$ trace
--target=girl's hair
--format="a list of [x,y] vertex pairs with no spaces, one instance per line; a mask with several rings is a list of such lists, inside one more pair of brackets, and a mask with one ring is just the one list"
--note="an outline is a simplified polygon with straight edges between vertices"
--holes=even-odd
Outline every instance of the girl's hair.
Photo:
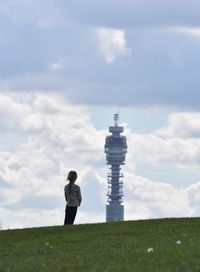
[[67,180],[69,180],[69,193],[71,193],[71,189],[72,185],[75,181],[77,178],[77,173],[78,172],[74,171],[71,170],[68,174]]

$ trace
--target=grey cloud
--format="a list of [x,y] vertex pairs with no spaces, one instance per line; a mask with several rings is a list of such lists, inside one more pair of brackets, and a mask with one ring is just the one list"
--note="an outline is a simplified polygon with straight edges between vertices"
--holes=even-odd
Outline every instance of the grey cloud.
[[58,1],[52,0],[41,0],[39,5],[37,1],[33,0],[18,0],[17,2],[12,0],[2,0],[0,3],[0,11],[1,17],[3,16],[9,18],[10,21],[14,23],[23,24],[27,24],[33,23],[39,27],[43,27],[45,28],[51,26],[60,25],[59,22],[62,22],[62,5],[59,4]]
[[10,26],[0,20],[0,24],[4,25],[5,30],[0,30],[0,32],[3,37],[0,47],[1,62],[0,67],[0,74],[1,78],[11,77],[9,76],[20,77],[26,75],[30,75],[35,74],[39,75],[48,72],[50,77],[49,65],[57,60],[61,56],[66,57],[66,54],[69,54],[73,47],[73,52],[75,51],[74,44],[70,41],[77,43],[78,39],[74,34],[70,34],[70,29],[53,29],[50,31],[41,28],[37,28],[33,25],[17,25],[9,23]]
[[177,1],[169,0],[160,1],[158,0],[152,0],[148,1],[144,0],[133,0],[105,1],[96,1],[88,0],[81,3],[77,0],[72,2],[66,6],[66,10],[71,17],[72,20],[87,24],[93,25],[115,27],[127,27],[156,26],[160,25],[165,26],[179,25],[183,25],[198,26],[200,22],[199,14],[200,4],[198,0],[187,1],[175,0]]
[[[148,106],[161,105],[186,107],[192,109],[199,109],[200,94],[198,86],[200,85],[200,79],[197,72],[200,59],[199,48],[200,39],[168,31],[142,30],[144,31],[128,30],[127,35],[128,44],[133,50],[133,55],[130,57],[118,59],[113,64],[107,64],[100,55],[98,47],[92,40],[84,38],[84,33],[90,36],[89,32],[82,29],[80,40],[82,43],[81,48],[71,45],[78,43],[78,34],[67,46],[67,41],[60,37],[59,44],[48,48],[46,42],[40,46],[41,52],[34,48],[31,57],[24,55],[19,51],[15,58],[14,65],[0,65],[1,75],[1,88],[4,92],[5,90],[32,91],[48,91],[53,90],[64,93],[71,100],[78,103],[128,106]],[[50,71],[48,66],[57,60],[60,55],[66,60],[66,66],[61,70],[54,72]],[[27,52],[31,51],[31,47],[27,46]],[[62,47],[66,43],[66,51]],[[4,55],[6,55],[6,46],[4,49]],[[47,43],[52,43],[50,38]],[[2,75],[6,72],[6,78]],[[6,64],[6,56],[4,62]]]
[[165,0],[161,1],[157,0],[129,0],[109,1],[97,1],[87,0],[82,2],[77,0],[71,1],[59,0],[41,0],[39,6],[36,0],[24,1],[26,0],[18,0],[17,2],[10,0],[1,1],[0,8],[0,12],[15,22],[24,23],[30,22],[42,27],[63,26],[70,20],[74,23],[86,24],[96,26],[116,27],[149,26],[156,26],[161,25],[165,26],[182,25],[198,26],[200,22],[199,14],[200,4],[198,0],[185,1],[179,0]]
[[[199,37],[194,37],[168,30],[172,26],[200,26],[200,21],[198,12],[200,3],[196,1],[143,1],[119,1],[115,3],[106,1],[84,1],[84,4],[76,1],[42,1],[39,8],[34,1],[20,1],[16,5],[14,1],[3,1],[3,7],[0,3],[0,34],[2,38],[0,45],[0,88],[2,93],[10,90],[22,92],[39,91],[56,91],[65,94],[72,102],[90,104],[129,106],[161,106],[184,107],[190,109],[199,109],[200,94],[199,90],[200,80],[198,73],[198,69],[200,58],[199,49],[200,41]],[[127,42],[127,47],[132,50],[132,56],[120,56],[112,63],[108,64],[101,54],[97,33],[98,27],[105,26],[125,29],[125,35]],[[51,69],[61,58],[64,65],[59,69]]]

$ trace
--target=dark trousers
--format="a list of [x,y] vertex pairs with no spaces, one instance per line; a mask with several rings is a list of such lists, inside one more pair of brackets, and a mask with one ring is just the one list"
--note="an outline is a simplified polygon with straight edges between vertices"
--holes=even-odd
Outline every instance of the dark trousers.
[[67,206],[66,207],[65,214],[65,218],[64,225],[69,224],[73,224],[76,216],[77,211],[77,207]]

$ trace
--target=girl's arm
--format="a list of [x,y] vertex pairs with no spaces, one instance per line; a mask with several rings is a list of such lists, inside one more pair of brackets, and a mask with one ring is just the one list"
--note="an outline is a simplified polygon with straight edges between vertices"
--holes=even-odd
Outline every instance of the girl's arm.
[[78,187],[77,194],[79,203],[79,207],[82,201],[82,199],[80,187]]
[[68,201],[67,190],[66,185],[64,189],[65,197],[66,203]]

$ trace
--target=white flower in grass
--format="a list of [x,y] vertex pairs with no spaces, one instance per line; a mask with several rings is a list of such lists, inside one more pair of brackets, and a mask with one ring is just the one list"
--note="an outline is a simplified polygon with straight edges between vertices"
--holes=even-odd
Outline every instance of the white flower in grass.
[[182,243],[179,239],[176,243],[177,245],[181,245]]
[[148,248],[147,251],[149,253],[151,253],[155,250],[152,248]]

